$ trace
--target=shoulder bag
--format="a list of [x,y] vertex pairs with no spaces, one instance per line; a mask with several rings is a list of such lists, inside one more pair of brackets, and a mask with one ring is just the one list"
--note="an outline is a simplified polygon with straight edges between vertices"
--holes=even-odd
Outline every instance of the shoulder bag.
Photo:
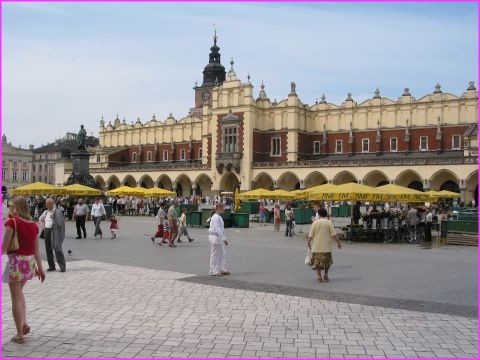
[[16,221],[13,217],[12,220],[14,223],[14,233],[10,243],[7,250],[10,251],[15,251],[19,249],[19,245],[17,228]]

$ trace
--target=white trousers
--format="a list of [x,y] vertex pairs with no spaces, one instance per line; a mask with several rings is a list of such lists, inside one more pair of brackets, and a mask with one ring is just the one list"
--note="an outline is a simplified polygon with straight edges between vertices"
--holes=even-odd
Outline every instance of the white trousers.
[[223,241],[218,244],[211,244],[210,270],[209,273],[211,275],[216,275],[222,272],[227,272],[226,265],[225,256],[226,252],[225,249],[225,245]]

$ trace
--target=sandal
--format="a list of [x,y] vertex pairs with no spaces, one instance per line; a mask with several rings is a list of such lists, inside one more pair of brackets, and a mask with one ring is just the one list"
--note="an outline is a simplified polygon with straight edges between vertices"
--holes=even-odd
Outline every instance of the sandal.
[[26,325],[24,325],[22,331],[23,329],[23,335],[25,335],[29,334],[31,329],[30,326]]
[[324,282],[323,278],[320,276],[318,276],[317,279],[319,282]]
[[230,275],[230,272],[227,271],[225,272],[220,273],[223,275]]
[[225,275],[222,273],[218,273],[220,274],[217,274],[214,276],[221,277]]
[[329,282],[329,278],[328,275],[324,275],[324,282]]
[[22,337],[23,338],[18,338],[15,336],[14,335],[11,339],[11,341],[18,344],[22,344],[25,343],[25,339]]

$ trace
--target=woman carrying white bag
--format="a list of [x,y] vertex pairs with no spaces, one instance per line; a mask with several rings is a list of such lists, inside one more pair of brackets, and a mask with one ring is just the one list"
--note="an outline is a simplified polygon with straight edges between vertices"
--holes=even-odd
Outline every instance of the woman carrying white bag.
[[209,236],[209,241],[211,245],[210,270],[209,273],[212,276],[218,276],[231,275],[226,268],[225,259],[225,246],[229,246],[225,236],[223,219],[220,214],[224,214],[225,206],[222,202],[218,202],[213,209],[214,213],[210,219]]

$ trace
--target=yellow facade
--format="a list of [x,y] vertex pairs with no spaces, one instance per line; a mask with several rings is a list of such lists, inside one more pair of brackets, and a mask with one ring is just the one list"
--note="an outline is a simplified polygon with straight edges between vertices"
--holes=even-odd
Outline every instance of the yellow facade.
[[[125,183],[136,185],[169,187],[177,190],[180,183],[183,195],[195,193],[209,194],[233,189],[238,185],[242,192],[262,185],[287,189],[310,187],[326,181],[337,183],[356,181],[376,186],[380,180],[408,186],[411,181],[420,181],[425,189],[438,189],[447,181],[454,181],[462,192],[465,201],[469,201],[477,190],[477,139],[470,130],[478,123],[478,94],[472,82],[464,93],[457,95],[442,92],[440,86],[436,86],[433,93],[415,99],[406,88],[398,99],[382,98],[377,88],[372,98],[357,104],[351,95],[340,105],[329,103],[323,96],[320,102],[310,105],[302,103],[297,94],[296,86],[292,83],[287,97],[277,102],[269,100],[263,86],[257,99],[254,94],[254,88],[250,81],[241,82],[237,77],[232,67],[223,83],[212,87],[209,100],[179,120],[171,116],[161,122],[155,118],[143,123],[139,120],[132,125],[118,119],[106,124],[100,121],[99,138],[100,145],[91,159],[91,174],[103,185],[110,188]],[[170,161],[168,167],[158,154],[156,161],[133,161],[128,157],[120,166],[111,166],[109,159],[117,150],[128,151],[132,148],[154,146],[183,145],[194,142],[200,144],[202,156],[191,161]],[[238,171],[234,168],[222,169],[217,162],[229,157],[228,153],[219,154],[226,140],[219,134],[221,123],[230,112],[240,116],[237,142],[242,138]],[[282,149],[276,157],[270,149],[258,151],[260,147],[271,147],[276,140]],[[311,146],[304,141],[309,141],[316,150],[324,147],[320,156],[308,153]],[[393,150],[389,151],[387,144],[393,149],[393,142],[398,148],[398,158]],[[273,143],[265,145],[262,136]],[[469,128],[470,132],[468,143],[465,133]],[[403,143],[407,150],[403,151],[398,143]],[[363,145],[362,150],[353,150]]]

